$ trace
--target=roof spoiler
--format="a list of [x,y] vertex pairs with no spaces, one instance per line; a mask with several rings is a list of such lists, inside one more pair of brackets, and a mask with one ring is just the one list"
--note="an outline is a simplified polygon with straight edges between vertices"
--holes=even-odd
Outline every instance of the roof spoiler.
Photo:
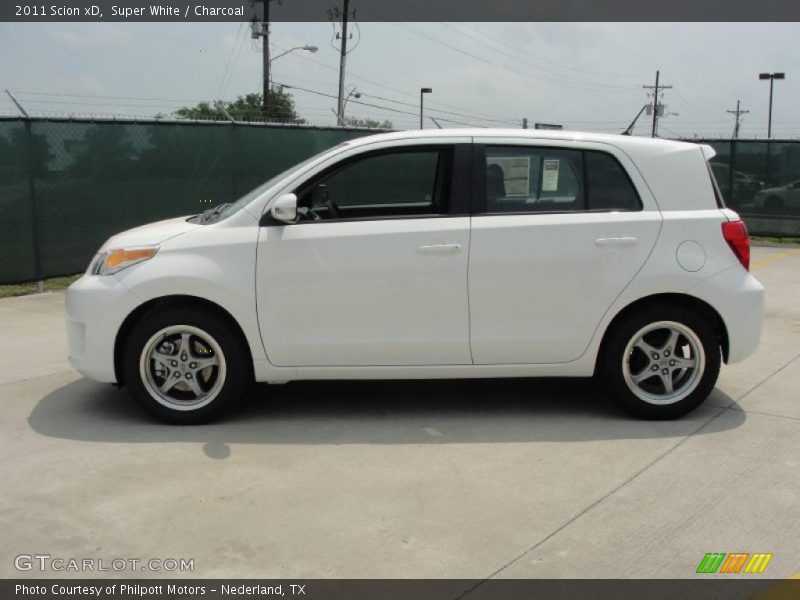
[[707,144],[701,144],[700,147],[706,160],[709,161],[717,155],[716,150]]

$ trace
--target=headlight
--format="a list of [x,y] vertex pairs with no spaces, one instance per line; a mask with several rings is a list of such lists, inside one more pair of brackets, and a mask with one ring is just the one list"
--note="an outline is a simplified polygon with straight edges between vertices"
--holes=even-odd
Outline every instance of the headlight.
[[94,258],[87,271],[88,274],[95,275],[111,275],[140,262],[150,259],[156,254],[159,248],[158,246],[146,246],[148,247],[125,248],[115,248],[99,254]]

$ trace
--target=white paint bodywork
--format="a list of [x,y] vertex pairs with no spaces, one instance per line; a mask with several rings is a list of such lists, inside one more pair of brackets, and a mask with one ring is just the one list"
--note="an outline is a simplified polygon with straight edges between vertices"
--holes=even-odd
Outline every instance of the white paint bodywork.
[[[719,313],[729,336],[729,362],[739,361],[754,351],[760,337],[764,289],[738,262],[720,233],[722,222],[739,217],[717,207],[706,161],[713,149],[692,144],[618,136],[530,130],[444,130],[387,134],[349,141],[290,173],[229,218],[202,227],[176,218],[113,236],[102,248],[159,244],[157,256],[111,276],[83,276],[68,292],[67,303],[70,362],[80,371],[99,381],[115,382],[114,347],[123,321],[137,308],[165,296],[191,296],[210,301],[227,311],[240,326],[250,350],[257,380],[551,376],[587,376],[593,373],[600,344],[612,319],[631,303],[657,294],[682,294],[705,301]],[[372,150],[412,145],[474,142],[597,149],[612,153],[626,169],[643,202],[643,211],[422,218],[258,225],[273,200],[336,162]],[[683,243],[684,261],[697,270],[683,268],[677,257]],[[698,245],[705,260],[696,259]]]

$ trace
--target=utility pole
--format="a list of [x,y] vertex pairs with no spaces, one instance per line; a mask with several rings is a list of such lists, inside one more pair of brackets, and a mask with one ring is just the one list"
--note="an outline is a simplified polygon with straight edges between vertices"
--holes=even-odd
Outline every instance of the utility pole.
[[262,39],[262,111],[265,121],[269,118],[270,101],[269,94],[271,85],[270,68],[270,61],[269,38],[270,32],[269,28],[270,24],[269,5],[272,0],[254,0],[254,2],[260,2],[263,6],[263,14],[262,19],[259,23],[254,17],[252,24],[252,37],[255,38],[261,37]]
[[751,111],[747,110],[741,110],[740,105],[740,100],[737,100],[736,110],[727,110],[728,113],[735,115],[735,125],[733,134],[733,138],[736,139],[739,137],[740,125],[740,119],[741,115],[747,114]]
[[657,124],[659,108],[660,104],[659,105],[658,95],[660,90],[672,89],[673,85],[660,85],[660,71],[657,70],[656,74],[655,85],[653,86],[647,85],[643,85],[643,89],[650,89],[654,90],[653,95],[653,112],[652,133],[652,137],[655,138],[657,131]]
[[345,98],[344,94],[346,61],[348,34],[349,0],[343,0],[343,11],[341,17],[342,30],[341,33],[340,58],[339,79],[338,94],[337,113],[338,125],[344,126],[344,104]]

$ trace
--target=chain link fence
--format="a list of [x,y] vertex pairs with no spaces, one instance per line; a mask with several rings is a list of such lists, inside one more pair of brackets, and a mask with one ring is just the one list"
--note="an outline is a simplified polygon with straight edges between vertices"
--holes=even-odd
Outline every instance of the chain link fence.
[[[94,252],[112,234],[137,225],[184,214],[193,214],[220,203],[234,200],[281,170],[344,140],[370,134],[375,130],[210,122],[94,120],[0,118],[0,284],[25,282],[78,273],[85,269]],[[690,140],[710,144],[718,153],[711,164],[728,205],[743,214],[752,235],[800,236],[800,141]]]
[[314,154],[346,140],[376,132],[372,130],[207,122],[29,119],[0,119],[0,283],[18,283],[83,272],[96,250],[112,234],[141,224],[180,215],[197,213],[219,203],[233,201],[277,173]]
[[692,142],[709,144],[718,152],[711,162],[712,167],[727,205],[741,214],[748,226],[749,232],[754,235],[784,237],[800,237],[800,141],[734,140],[692,140]]

